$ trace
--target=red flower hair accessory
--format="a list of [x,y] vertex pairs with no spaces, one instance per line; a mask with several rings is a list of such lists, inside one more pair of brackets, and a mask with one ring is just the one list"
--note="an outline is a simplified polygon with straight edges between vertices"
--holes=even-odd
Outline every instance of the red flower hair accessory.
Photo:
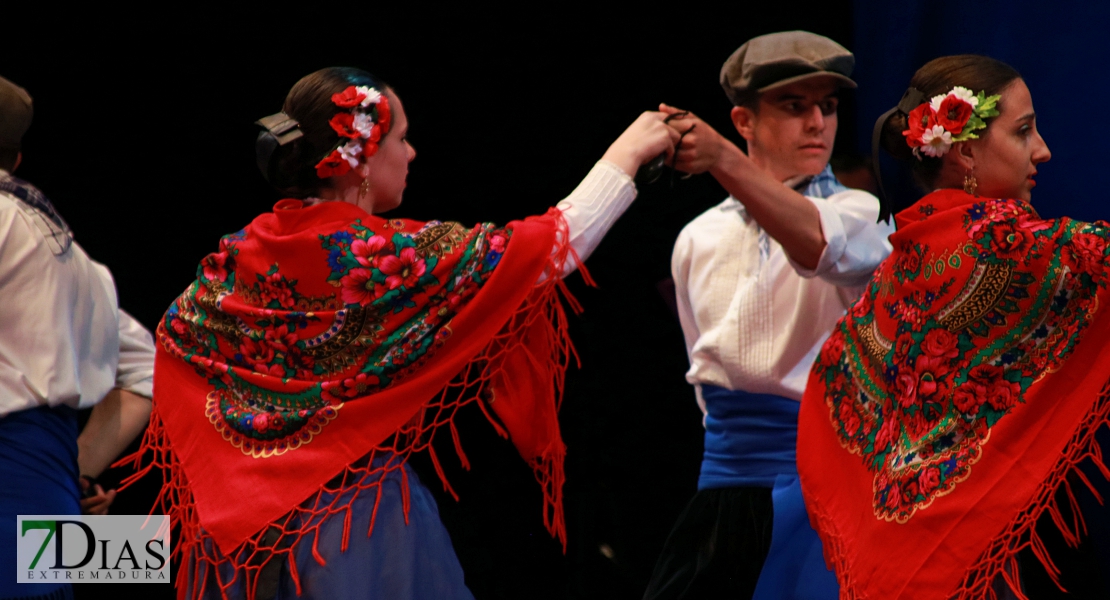
[[327,154],[316,166],[317,175],[322,179],[345,174],[357,166],[360,158],[368,158],[374,155],[378,148],[378,143],[389,130],[391,115],[387,97],[372,87],[352,85],[332,96],[332,102],[341,109],[328,123],[340,138],[341,143]]
[[908,116],[908,129],[902,132],[915,156],[921,161],[922,154],[932,157],[940,157],[947,153],[952,144],[978,138],[975,132],[986,127],[986,119],[998,115],[997,105],[1000,95],[985,96],[984,90],[975,95],[967,88],[955,86],[950,92],[932,97],[931,102],[923,103],[911,111]]

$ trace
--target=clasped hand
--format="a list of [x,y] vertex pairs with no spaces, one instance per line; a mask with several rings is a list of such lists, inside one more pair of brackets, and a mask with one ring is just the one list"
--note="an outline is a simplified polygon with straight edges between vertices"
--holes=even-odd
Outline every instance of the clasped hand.
[[666,156],[666,164],[672,166],[677,170],[692,174],[702,173],[712,168],[722,154],[724,138],[694,114],[661,103],[658,111],[648,111],[641,114],[610,146],[603,158],[619,167],[631,176],[635,174],[640,166],[662,154]]
[[668,116],[667,126],[680,135],[681,140],[674,154],[667,163],[677,170],[691,174],[704,173],[713,167],[721,157],[726,142],[725,138],[694,114],[665,104],[660,104],[659,113]]

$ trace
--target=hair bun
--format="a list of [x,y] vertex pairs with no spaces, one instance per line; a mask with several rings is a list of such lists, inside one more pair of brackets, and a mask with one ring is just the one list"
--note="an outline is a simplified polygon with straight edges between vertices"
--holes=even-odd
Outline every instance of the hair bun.
[[882,148],[897,160],[909,160],[913,158],[912,148],[907,143],[903,134],[908,128],[908,116],[900,110],[891,114],[882,125],[881,140]]
[[287,156],[293,148],[295,142],[303,137],[303,133],[300,128],[298,122],[282,111],[258,120],[255,124],[263,127],[264,131],[260,132],[256,140],[256,157],[257,165],[267,182],[280,189],[287,189],[292,182],[279,180],[284,179],[281,175],[283,171],[279,166],[285,162],[281,159]]

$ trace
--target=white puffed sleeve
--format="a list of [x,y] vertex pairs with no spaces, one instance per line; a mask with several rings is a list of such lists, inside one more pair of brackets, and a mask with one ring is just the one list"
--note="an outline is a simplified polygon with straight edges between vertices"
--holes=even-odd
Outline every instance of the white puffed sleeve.
[[[568,226],[569,243],[580,260],[584,261],[596,248],[606,233],[631,204],[636,197],[636,189],[631,177],[618,167],[603,160],[598,162],[569,196],[557,204]],[[571,259],[564,264],[562,276],[567,276],[577,268],[577,264]]]

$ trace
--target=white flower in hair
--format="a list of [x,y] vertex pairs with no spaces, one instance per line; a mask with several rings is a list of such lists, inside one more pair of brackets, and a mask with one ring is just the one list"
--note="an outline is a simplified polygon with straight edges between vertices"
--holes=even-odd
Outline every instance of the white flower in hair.
[[930,106],[934,113],[939,112],[940,106],[947,94],[943,94],[939,95],[933,96],[930,102]]
[[953,96],[970,104],[973,109],[978,105],[978,99],[974,93],[967,88],[960,86],[956,86],[946,94],[937,95],[931,98],[930,105],[934,112],[939,112],[941,104],[947,96]]
[[362,94],[365,94],[365,98],[361,101],[360,106],[365,108],[380,101],[381,97],[381,93],[374,88],[366,86],[357,86],[356,91]]
[[374,126],[375,122],[370,115],[363,113],[356,113],[353,122],[352,127],[357,131],[364,140],[370,137],[372,128]]
[[940,157],[947,153],[952,144],[952,135],[940,125],[936,125],[925,130],[921,136],[922,144],[920,148],[921,152],[928,156],[935,157]]
[[969,89],[959,86],[955,86],[949,94],[954,96],[970,104],[973,109],[978,106],[978,99],[974,93]]
[[351,168],[356,168],[362,151],[362,146],[359,142],[351,140],[337,149],[342,159],[347,161]]

